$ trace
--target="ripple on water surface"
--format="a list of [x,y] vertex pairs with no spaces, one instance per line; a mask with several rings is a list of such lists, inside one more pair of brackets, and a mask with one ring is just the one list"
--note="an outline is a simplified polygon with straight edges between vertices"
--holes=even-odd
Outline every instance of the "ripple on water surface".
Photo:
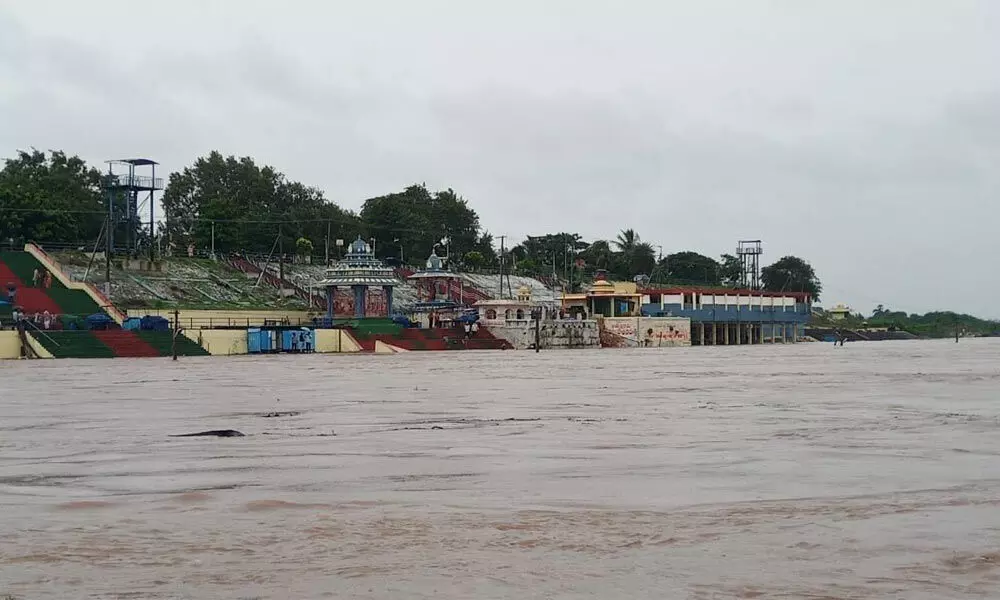
[[[1000,402],[1000,343],[976,339],[959,344],[934,342],[617,351],[408,353],[392,356],[309,356],[224,359],[0,362],[0,596],[190,598],[220,597],[599,598],[993,598],[1000,590]],[[179,438],[172,435],[230,428],[244,437]]]

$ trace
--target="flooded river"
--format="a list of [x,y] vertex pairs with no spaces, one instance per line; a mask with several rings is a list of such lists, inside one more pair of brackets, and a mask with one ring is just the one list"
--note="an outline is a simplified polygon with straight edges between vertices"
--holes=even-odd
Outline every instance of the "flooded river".
[[[220,359],[0,362],[0,593],[19,598],[440,598],[921,599],[1000,598],[1000,339],[953,342],[901,342],[614,351],[410,353],[392,356],[321,356]],[[209,429],[237,429],[245,438],[169,437]]]

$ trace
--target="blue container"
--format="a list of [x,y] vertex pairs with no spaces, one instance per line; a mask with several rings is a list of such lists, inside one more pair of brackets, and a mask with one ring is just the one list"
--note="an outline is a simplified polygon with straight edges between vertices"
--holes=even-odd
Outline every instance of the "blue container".
[[131,317],[124,320],[122,324],[122,329],[129,331],[139,330],[141,326],[141,319],[136,317]]
[[261,349],[260,334],[261,332],[259,328],[249,328],[247,331],[247,344],[249,353],[260,353]]

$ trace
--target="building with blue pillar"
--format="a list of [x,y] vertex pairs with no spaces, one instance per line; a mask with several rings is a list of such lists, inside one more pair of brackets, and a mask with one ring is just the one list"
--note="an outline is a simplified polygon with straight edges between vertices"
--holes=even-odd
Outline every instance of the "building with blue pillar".
[[[353,305],[353,317],[358,318],[391,316],[393,309],[393,288],[401,283],[393,270],[383,264],[381,260],[377,259],[371,246],[359,236],[356,240],[349,245],[346,256],[326,271],[326,277],[317,284],[326,290],[327,308],[327,318],[332,319],[336,316],[352,316],[350,315],[336,315],[336,300],[338,288],[348,288],[352,289]],[[366,314],[367,298],[370,288],[382,289],[385,296],[386,315]]]
[[640,308],[642,316],[655,317],[661,316],[686,317],[691,320],[691,337],[693,345],[730,345],[784,342],[793,343],[805,336],[805,328],[811,316],[811,297],[808,293],[688,287],[641,290]]

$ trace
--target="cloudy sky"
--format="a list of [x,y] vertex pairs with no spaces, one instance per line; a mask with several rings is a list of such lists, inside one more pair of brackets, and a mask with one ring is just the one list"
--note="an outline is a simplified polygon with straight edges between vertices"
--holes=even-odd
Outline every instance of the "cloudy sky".
[[995,0],[892,0],[504,1],[231,2],[175,0],[157,3],[0,0],[0,157],[28,147],[67,150],[93,162],[133,155],[155,158],[174,171],[213,149],[252,157],[312,186],[345,207],[358,209],[364,199],[423,181],[433,188],[452,187],[468,199],[490,232],[514,237],[567,230],[602,239],[630,227],[666,253],[687,248],[712,255],[733,251],[738,239],[764,239],[766,263],[791,253],[811,261],[824,283],[826,305],[842,301],[865,312],[880,303],[908,311],[955,309],[1000,318],[1000,207],[1000,3]]

